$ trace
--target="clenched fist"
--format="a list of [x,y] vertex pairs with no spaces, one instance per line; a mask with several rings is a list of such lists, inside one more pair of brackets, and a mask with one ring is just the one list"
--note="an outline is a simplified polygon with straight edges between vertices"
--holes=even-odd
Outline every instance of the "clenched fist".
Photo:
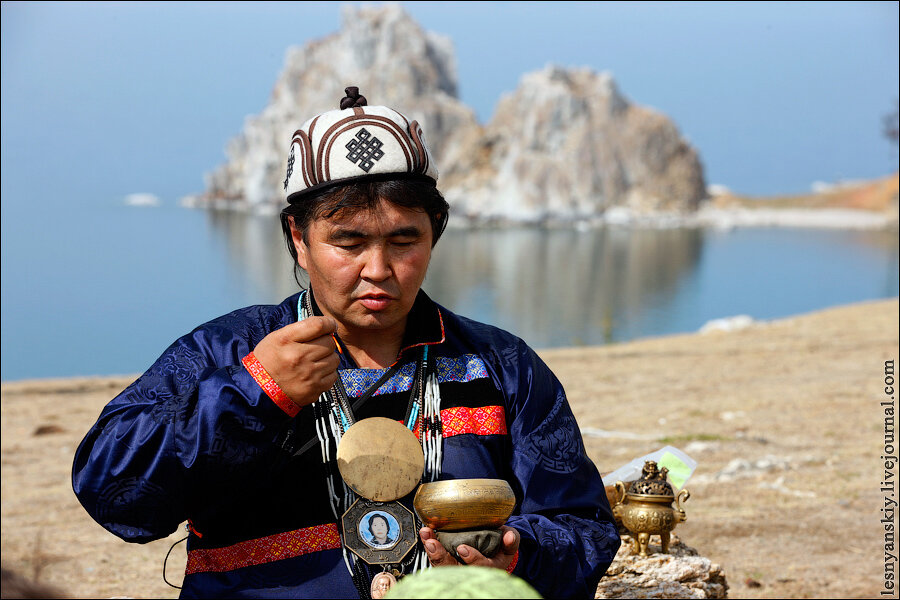
[[320,394],[331,388],[338,376],[339,357],[333,337],[337,324],[333,318],[322,316],[312,316],[269,333],[252,351],[257,359],[290,399],[301,407],[315,402]]

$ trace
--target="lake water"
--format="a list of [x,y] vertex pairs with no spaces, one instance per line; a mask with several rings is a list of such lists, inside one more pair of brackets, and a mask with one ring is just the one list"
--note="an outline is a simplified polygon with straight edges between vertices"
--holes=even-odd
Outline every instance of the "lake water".
[[[738,229],[726,232],[697,229],[648,230],[602,229],[591,231],[514,229],[510,230],[448,230],[436,248],[424,289],[437,301],[454,311],[517,333],[536,348],[608,343],[698,329],[710,319],[745,314],[761,321],[857,301],[898,296],[898,233],[785,229]],[[251,303],[277,303],[297,289],[276,218],[190,210],[173,207],[139,208],[109,205],[55,213],[52,219],[18,219],[10,223],[4,210],[2,268],[2,380],[142,372],[173,340],[204,321]]]

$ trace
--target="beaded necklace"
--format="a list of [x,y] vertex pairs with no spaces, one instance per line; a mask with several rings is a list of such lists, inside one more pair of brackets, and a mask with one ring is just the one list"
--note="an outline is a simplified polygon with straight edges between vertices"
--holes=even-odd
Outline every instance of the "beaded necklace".
[[[341,515],[359,498],[344,481],[336,468],[336,452],[343,434],[356,421],[354,411],[373,396],[381,386],[400,370],[399,358],[380,378],[352,403],[339,375],[333,387],[321,394],[318,401],[312,404],[316,431],[326,472],[326,484],[329,503],[337,522],[342,523]],[[423,480],[429,482],[436,481],[441,473],[443,431],[440,410],[441,400],[435,362],[429,359],[428,345],[424,345],[417,363],[404,423],[413,433],[418,429],[425,459]],[[369,581],[374,577],[368,564],[347,549],[344,540],[344,532],[341,531],[343,559],[361,599],[370,597]],[[410,569],[412,573],[431,566],[419,539],[413,553],[393,570],[400,577]],[[301,294],[298,304],[298,316],[301,321],[315,314],[311,288]],[[343,353],[339,339],[335,335],[335,342]],[[417,529],[423,525],[416,516]]]

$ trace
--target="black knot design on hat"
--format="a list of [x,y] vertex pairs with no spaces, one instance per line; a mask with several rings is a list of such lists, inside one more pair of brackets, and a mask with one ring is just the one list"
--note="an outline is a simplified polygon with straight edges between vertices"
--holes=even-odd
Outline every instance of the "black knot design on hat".
[[359,94],[359,87],[351,86],[344,89],[346,95],[340,102],[340,109],[344,110],[345,109],[357,107],[367,106],[367,99]]

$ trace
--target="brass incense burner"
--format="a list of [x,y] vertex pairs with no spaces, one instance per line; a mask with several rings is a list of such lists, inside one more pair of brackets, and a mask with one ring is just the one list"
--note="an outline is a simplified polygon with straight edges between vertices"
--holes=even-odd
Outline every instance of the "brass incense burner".
[[499,528],[504,525],[514,509],[516,501],[514,493],[508,482],[496,479],[461,479],[440,481],[422,484],[416,492],[413,502],[415,510],[423,524],[435,530],[437,539],[458,560],[456,549],[461,543],[472,546],[488,557],[495,554],[500,545],[502,536]]
[[[668,553],[670,534],[677,524],[686,520],[686,514],[680,504],[691,496],[687,489],[682,489],[677,496],[667,478],[668,469],[664,467],[659,470],[655,461],[645,461],[641,478],[633,482],[626,490],[624,482],[618,481],[614,484],[619,496],[612,512],[634,536],[634,552],[642,556],[647,556],[650,535],[660,535],[662,553]],[[675,508],[671,507],[674,501]]]

